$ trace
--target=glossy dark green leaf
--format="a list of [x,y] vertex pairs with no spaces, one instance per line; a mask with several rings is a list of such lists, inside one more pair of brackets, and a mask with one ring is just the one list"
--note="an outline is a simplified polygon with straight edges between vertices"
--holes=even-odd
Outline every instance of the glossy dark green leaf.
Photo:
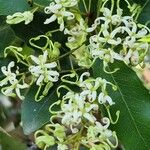
[[147,1],[150,1],[148,0],[129,0],[130,3],[134,3],[139,4],[144,6],[145,5]]
[[26,144],[20,143],[22,142],[18,139],[12,137],[8,135],[4,132],[1,131],[1,128],[0,130],[0,150],[2,147],[2,150],[25,150],[28,148],[24,145]]
[[109,90],[109,93],[113,100],[116,104],[111,107],[111,111],[114,119],[116,118],[115,113],[118,110],[120,110],[120,116],[119,120],[116,125],[113,126],[113,131],[114,129],[117,133],[119,139],[124,146],[126,150],[149,150],[150,138],[150,94],[148,90],[143,86],[143,84],[139,79],[134,71],[121,62],[115,62],[114,64],[110,65],[109,70],[110,71],[114,70],[116,68],[120,68],[120,70],[113,74],[106,74],[103,70],[102,64],[101,61],[96,61],[96,62],[93,67],[93,72],[95,77],[101,77],[115,84],[118,88],[118,90],[116,91]]
[[34,3],[42,6],[43,7],[44,6],[48,6],[50,3],[51,2],[54,0],[34,0]]
[[[139,21],[142,23],[146,23],[146,22],[150,21],[150,0],[148,0],[143,4],[145,5],[142,5],[143,8],[141,13],[139,17]],[[149,26],[150,28],[150,23]]]
[[4,16],[0,16],[0,53],[1,57],[3,54],[3,50],[4,52],[5,47],[9,46],[12,42],[13,44],[13,42],[16,38],[16,37],[13,31],[9,25],[7,23],[6,25],[5,18]]
[[37,90],[37,86],[32,86],[29,90],[25,98],[25,99],[22,104],[21,113],[21,117],[24,133],[28,135],[29,134],[35,131],[41,127],[46,123],[49,121],[50,117],[49,109],[50,105],[56,101],[57,99],[56,89],[54,88],[52,88],[49,92],[48,96],[47,96],[40,101],[41,102],[36,102],[35,99],[35,95]]
[[10,15],[15,13],[16,12],[23,12],[29,9],[29,4],[28,6],[27,0],[0,0],[0,15]]

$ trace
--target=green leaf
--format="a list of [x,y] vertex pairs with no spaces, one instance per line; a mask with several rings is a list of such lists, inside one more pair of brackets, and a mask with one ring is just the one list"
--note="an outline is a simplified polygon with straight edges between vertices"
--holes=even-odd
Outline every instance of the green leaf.
[[[145,5],[142,5],[143,8],[141,13],[139,17],[139,22],[142,23],[147,23],[145,22],[150,21],[150,0],[148,0],[144,3],[143,4]],[[149,26],[150,28],[150,23]]]
[[34,0],[34,3],[42,6],[48,6],[50,3],[51,2],[54,0]]
[[115,113],[118,110],[120,110],[120,116],[119,120],[116,125],[113,126],[113,130],[115,130],[117,134],[119,139],[124,146],[126,150],[150,150],[149,144],[150,142],[150,95],[148,90],[144,87],[142,82],[139,79],[134,71],[121,62],[114,62],[116,63],[110,65],[109,70],[110,71],[114,70],[116,68],[120,68],[120,70],[112,74],[108,74],[103,71],[102,62],[98,60],[97,60],[93,67],[93,73],[95,77],[101,77],[115,84],[118,88],[118,90],[114,92],[110,88],[109,93],[110,97],[111,96],[113,100],[116,104],[111,107],[111,111],[114,119],[116,118]]
[[0,0],[0,15],[11,15],[15,13],[16,12],[23,12],[29,9],[29,4],[28,6],[27,0]]
[[21,143],[20,140],[19,140],[8,135],[7,133],[3,132],[1,128],[0,129],[0,150],[2,147],[2,150],[26,150],[27,149],[25,145],[26,144]]
[[21,119],[23,127],[24,133],[28,135],[29,134],[35,131],[41,127],[46,123],[49,121],[50,117],[49,108],[51,104],[55,102],[58,98],[57,99],[56,89],[54,87],[49,91],[49,95],[44,98],[39,102],[36,102],[35,99],[35,95],[38,87],[33,85],[29,90],[29,91],[26,96],[25,99],[22,104],[21,113]]
[[135,3],[143,5],[145,5],[148,0],[130,0],[128,1],[132,4]]
[[4,52],[5,47],[9,46],[12,42],[13,44],[13,42],[16,38],[16,37],[13,31],[9,25],[7,23],[6,25],[5,18],[4,16],[0,16],[0,21],[1,19],[0,26],[0,53],[1,57],[3,54],[3,50]]

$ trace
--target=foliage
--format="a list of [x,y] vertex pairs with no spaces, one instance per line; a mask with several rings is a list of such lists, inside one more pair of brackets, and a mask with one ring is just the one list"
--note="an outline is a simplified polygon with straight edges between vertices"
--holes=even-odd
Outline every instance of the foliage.
[[1,59],[0,64],[1,68],[0,77],[0,83],[1,91],[5,96],[22,99],[21,114],[21,123],[25,134],[28,135],[35,132],[34,136],[37,146],[42,149],[52,149],[65,150],[69,149],[78,150],[78,149],[103,150],[117,149],[120,145],[126,150],[148,150],[150,130],[149,126],[150,120],[150,94],[136,74],[135,70],[139,69],[142,70],[145,64],[144,60],[149,50],[150,37],[149,20],[149,11],[150,1],[132,0],[71,0],[8,0],[6,1],[0,0],[0,37],[1,41],[0,48]]

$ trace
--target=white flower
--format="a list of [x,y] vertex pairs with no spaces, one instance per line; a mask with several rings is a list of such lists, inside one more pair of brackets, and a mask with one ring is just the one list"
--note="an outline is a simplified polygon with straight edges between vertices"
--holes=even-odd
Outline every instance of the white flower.
[[139,54],[137,50],[133,51],[132,51],[130,48],[128,52],[124,58],[125,63],[128,64],[131,62],[135,65],[137,65],[139,62]]
[[8,24],[17,24],[21,22],[25,21],[25,23],[26,25],[30,23],[33,19],[33,13],[29,11],[26,11],[22,13],[20,12],[18,12],[12,15],[8,15],[6,21]]
[[58,143],[57,150],[68,150],[68,146],[63,144],[59,144]]
[[16,74],[11,71],[11,67],[12,69],[15,65],[14,61],[13,61],[9,63],[7,69],[6,66],[1,67],[1,69],[2,73],[7,77],[1,81],[0,80],[0,85],[1,87],[8,84],[8,83],[13,84],[15,82],[16,78]]
[[47,58],[48,54],[46,50],[44,53],[44,54],[39,56],[38,58],[32,55],[30,56],[32,60],[33,60],[36,65],[33,65],[29,67],[29,70],[31,73],[32,74],[37,78],[36,84],[39,85],[41,85],[42,82],[46,82],[46,83],[50,81],[51,82],[57,82],[59,78],[57,77],[59,77],[59,73],[56,71],[51,70],[57,66],[57,63],[55,62],[49,63],[45,63],[47,62]]
[[78,83],[79,87],[81,87],[83,91],[82,90],[81,95],[87,97],[90,102],[92,102],[96,100],[97,96],[97,91],[96,91],[100,85],[99,86],[99,82],[98,79],[99,81],[98,77],[96,80],[92,79],[86,80],[83,79],[85,75],[86,76],[90,76],[89,72],[86,72],[81,75]]
[[79,23],[78,23],[70,29],[69,28],[65,28],[64,32],[65,34],[69,34],[70,36],[68,38],[68,42],[66,44],[71,50],[74,49],[75,49],[81,46],[86,40],[87,33],[85,32],[86,28],[86,26],[87,26],[85,22],[80,15],[80,19]]
[[98,97],[98,101],[100,104],[104,104],[108,103],[110,106],[114,104],[115,104],[112,100],[110,96],[103,94],[105,93],[100,93]]
[[106,117],[102,118],[102,123],[98,122],[95,122],[95,124],[88,127],[87,128],[87,136],[82,139],[82,142],[86,144],[87,145],[88,145],[94,149],[91,150],[95,150],[94,148],[95,146],[96,150],[105,148],[107,147],[109,149],[117,147],[118,143],[118,140],[116,134],[110,130],[108,128],[110,124],[110,120]]
[[[96,35],[91,36],[89,40],[90,43],[88,47],[89,47],[90,53],[94,60],[93,60],[94,62],[96,58],[99,58],[103,60],[104,68],[105,72],[108,65],[108,63],[113,63],[115,59],[116,60],[120,60],[123,61],[127,64],[137,65],[143,59],[145,55],[148,50],[148,46],[147,45],[145,45],[149,43],[140,42],[137,40],[147,35],[150,30],[145,26],[136,23],[133,18],[132,16],[122,16],[122,11],[119,7],[117,10],[117,14],[113,15],[111,10],[108,10],[110,9],[104,7],[102,10],[103,13],[103,17],[97,17],[95,21],[91,28],[87,29],[91,31],[92,31],[98,26],[100,26],[100,30],[98,34]],[[141,47],[143,47],[144,44],[145,49]]]
[[96,18],[93,25],[92,26],[92,27],[87,28],[86,31],[89,32],[93,32],[97,27],[100,23],[101,17],[97,17],[99,18]]
[[93,111],[97,111],[98,109],[98,105],[96,104],[91,104],[85,101],[87,99],[84,96],[78,93],[68,92],[63,98],[63,100],[61,106],[61,113],[57,116],[62,118],[62,124],[67,125],[72,131],[74,133],[78,132],[78,130],[77,126],[81,123],[83,118],[88,120],[88,121],[93,123],[97,120],[96,119],[92,113]]
[[[81,93],[82,96],[87,97],[89,102],[94,102],[97,98],[100,104],[105,104],[106,102],[110,105],[114,104],[114,103],[111,98],[107,95],[103,94],[108,92],[106,92],[106,88],[107,84],[111,84],[112,86],[112,84],[104,79],[103,79],[99,77],[95,79],[90,78],[85,80],[84,79],[83,80],[84,76],[89,76],[91,75],[87,72],[83,73],[80,77],[78,84],[82,89],[83,91]],[[97,91],[100,87],[102,92],[99,94]]]
[[[112,84],[106,81],[106,80],[99,77],[94,80],[90,79],[87,79],[83,81],[83,77],[85,76],[89,76],[89,74],[90,73],[86,72],[82,74],[79,81],[80,81],[79,84],[79,86],[83,88],[83,92],[81,92],[81,95],[86,96],[87,96],[88,100],[91,102],[96,101],[94,100],[98,99],[98,101],[100,104],[104,104],[109,103],[107,104],[111,105],[115,104],[112,100],[110,96],[103,94],[106,93],[106,88],[107,84]],[[102,92],[98,95],[97,90],[101,87]]]
[[114,25],[120,24],[121,23],[122,13],[122,9],[117,9],[117,14],[113,15],[112,14],[111,10],[110,10],[107,8],[103,8],[102,12],[103,12],[104,17],[100,17],[102,18],[100,19],[104,21],[106,26],[110,23],[112,23]]
[[51,2],[49,6],[46,7],[44,11],[45,11],[46,14],[52,14],[52,16],[45,21],[44,24],[48,24],[56,20],[58,21],[58,24],[60,24],[60,31],[63,31],[64,29],[64,18],[66,18],[68,20],[74,19],[74,14],[69,11],[66,10],[66,7],[70,7],[74,6],[75,2],[74,4],[74,1],[67,2],[62,0],[55,0],[55,2]]
[[122,9],[117,9],[117,14],[113,15],[112,15],[111,11],[107,8],[103,8],[102,12],[103,12],[104,17],[100,17],[96,18],[93,25],[91,26],[93,27],[91,27],[86,30],[87,32],[91,32],[95,30],[96,29],[98,25],[100,25],[101,22],[105,22],[104,23],[103,25],[106,27],[104,28],[108,28],[108,24],[112,23],[114,25],[120,24],[122,21]]
[[[2,90],[1,90],[4,95],[9,96],[13,96],[13,97],[17,95],[20,99],[24,99],[24,96],[21,96],[20,89],[24,89],[29,87],[29,85],[25,83],[21,84],[20,85],[18,80],[16,80],[13,84],[7,87],[2,88]],[[15,94],[14,92],[15,90]]]
[[[20,99],[24,99],[24,96],[21,96],[20,89],[24,89],[29,87],[29,85],[25,83],[24,82],[24,80],[23,79],[19,80],[16,78],[19,73],[18,69],[17,71],[16,69],[16,73],[14,73],[11,71],[11,67],[12,69],[15,65],[15,63],[13,61],[9,63],[7,69],[6,66],[4,66],[1,68],[2,72],[6,77],[1,81],[0,82],[0,86],[4,88],[1,89],[1,90],[4,95],[9,96],[16,96],[17,93],[17,95]],[[21,80],[23,81],[23,83],[23,84],[20,84]],[[3,87],[4,86],[6,86],[7,84],[7,87]],[[15,90],[15,94],[14,92]]]
[[109,126],[110,122],[108,118],[105,117],[104,119],[103,117],[103,121],[105,119],[106,120],[107,119],[109,122],[108,122],[104,125],[103,125],[99,122],[94,123],[96,124],[95,129],[96,132],[99,133],[100,133],[99,138],[99,140],[107,140],[108,137],[109,139],[112,135],[113,137],[113,135],[112,131],[107,129]]
[[120,44],[122,40],[121,39],[120,37],[115,37],[116,34],[121,32],[122,30],[119,29],[119,27],[115,29],[111,32],[108,31],[108,27],[103,24],[100,26],[102,26],[102,30],[103,38],[101,35],[98,39],[98,41],[102,41],[100,42],[105,43],[107,42],[108,44],[115,45],[115,46]]

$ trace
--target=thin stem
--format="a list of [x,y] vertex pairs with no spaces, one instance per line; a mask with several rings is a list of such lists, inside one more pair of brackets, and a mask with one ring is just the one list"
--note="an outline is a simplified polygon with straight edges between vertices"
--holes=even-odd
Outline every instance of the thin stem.
[[59,32],[61,30],[59,29],[56,29],[48,32],[52,33]]
[[148,26],[150,24],[150,20],[146,22],[145,26]]
[[88,13],[88,10],[86,5],[85,0],[82,0],[86,13]]
[[114,0],[111,0],[111,13],[113,13],[114,7]]
[[59,61],[57,61],[58,66],[58,70],[61,71],[61,66]]
[[[68,73],[72,71],[73,70],[64,70],[58,73],[62,74],[67,73]],[[85,68],[77,68],[79,69],[74,69],[75,72],[83,70],[85,70]]]
[[127,3],[129,9],[131,7],[130,2],[129,4],[128,0],[125,0],[126,4]]
[[120,9],[120,0],[117,0],[117,9]]
[[[150,1],[148,0],[147,0],[143,6],[138,12],[137,10],[137,16],[136,14],[135,20],[137,20],[139,16],[148,3]],[[140,6],[139,5],[139,7],[140,7]]]
[[86,144],[85,144],[82,142],[80,142],[82,146],[83,145],[85,147],[90,148],[88,149],[92,148]]
[[90,13],[91,10],[91,4],[92,0],[89,0],[89,8],[88,9]]
[[43,10],[45,7],[39,4],[34,2],[34,6],[36,6]]
[[145,8],[149,1],[150,0],[147,0],[141,9],[141,11]]
[[103,0],[99,0],[98,2],[97,9],[97,17],[99,17],[101,9],[102,11],[105,5],[109,0],[106,0],[104,3]]
[[71,54],[80,48],[82,45],[81,46],[66,53],[55,59],[50,62],[53,62],[59,60]]
[[20,61],[19,62],[28,67],[29,67],[29,65],[23,61],[22,60]]
[[37,7],[32,10],[30,11],[33,13],[34,13],[40,8],[38,7]]
[[74,69],[71,57],[69,57],[71,68],[73,71]]

